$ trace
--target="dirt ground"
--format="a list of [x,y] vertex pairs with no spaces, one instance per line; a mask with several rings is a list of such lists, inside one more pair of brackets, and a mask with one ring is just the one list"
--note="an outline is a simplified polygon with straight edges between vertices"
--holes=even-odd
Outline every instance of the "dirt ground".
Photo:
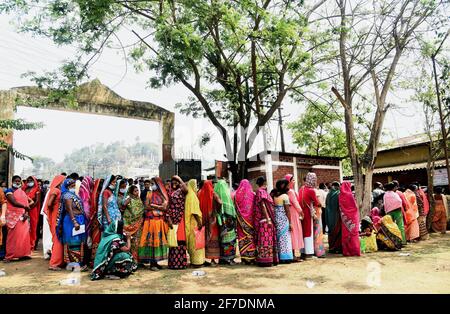
[[[197,293],[201,294],[212,293],[385,293],[450,293],[450,231],[445,235],[432,234],[430,240],[422,243],[410,244],[400,252],[380,252],[367,254],[361,257],[345,258],[341,256],[329,255],[324,259],[312,259],[305,262],[268,268],[240,265],[202,268],[207,274],[202,277],[192,276],[193,269],[175,271],[164,269],[158,272],[142,269],[124,280],[112,280],[90,281],[88,273],[54,272],[47,270],[48,262],[41,257],[40,251],[30,260],[8,263],[0,263],[0,268],[6,272],[6,276],[0,278],[0,293],[164,293]],[[79,278],[79,284],[69,286],[59,283],[70,278]]]

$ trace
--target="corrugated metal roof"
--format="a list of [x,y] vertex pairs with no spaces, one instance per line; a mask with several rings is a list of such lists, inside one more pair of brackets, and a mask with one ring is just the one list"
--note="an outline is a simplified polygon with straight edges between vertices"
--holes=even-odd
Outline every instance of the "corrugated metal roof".
[[[379,168],[374,169],[374,174],[384,173],[397,172],[419,169],[425,169],[427,166],[427,162],[424,162],[420,163],[412,163],[404,165],[395,166],[391,167]],[[435,162],[435,167],[442,167],[446,165],[445,160],[439,160]]]

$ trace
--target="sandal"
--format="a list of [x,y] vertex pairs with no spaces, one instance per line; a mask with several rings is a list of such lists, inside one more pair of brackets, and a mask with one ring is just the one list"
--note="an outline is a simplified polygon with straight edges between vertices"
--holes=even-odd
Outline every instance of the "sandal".
[[62,271],[62,268],[58,267],[52,267],[52,266],[48,268],[48,270],[53,271]]
[[80,268],[80,272],[86,272],[88,269],[89,268],[85,265]]
[[153,266],[149,268],[151,269],[149,270],[154,271],[159,271],[160,269],[155,266]]

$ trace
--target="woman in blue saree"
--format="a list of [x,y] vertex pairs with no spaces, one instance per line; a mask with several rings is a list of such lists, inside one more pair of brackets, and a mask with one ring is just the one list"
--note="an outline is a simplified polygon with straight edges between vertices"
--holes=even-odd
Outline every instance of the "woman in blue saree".
[[102,190],[99,197],[98,214],[98,220],[105,231],[111,223],[123,219],[118,205],[117,198],[116,193],[115,195],[116,181],[117,181],[116,176],[112,175],[105,179]]
[[72,179],[66,179],[63,184],[61,190],[61,201],[58,214],[56,231],[58,238],[64,247],[64,262],[68,264],[77,264],[81,267],[81,271],[85,271],[88,267],[83,263],[84,251],[84,247],[87,237],[86,232],[78,233],[81,230],[86,227],[88,221],[85,215],[82,200],[75,194],[75,181]]

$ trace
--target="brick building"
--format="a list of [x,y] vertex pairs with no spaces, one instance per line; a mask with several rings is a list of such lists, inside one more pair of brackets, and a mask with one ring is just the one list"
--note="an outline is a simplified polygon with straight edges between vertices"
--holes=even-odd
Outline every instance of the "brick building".
[[[271,190],[275,185],[276,181],[282,178],[287,174],[293,174],[296,181],[296,190],[300,187],[306,174],[311,171],[317,174],[318,179],[318,183],[325,182],[342,181],[342,167],[341,158],[333,157],[327,157],[313,156],[301,154],[272,151],[265,151],[249,158],[248,174],[248,178],[253,184],[260,175],[266,177],[268,184],[268,189]],[[220,161],[216,161],[215,171],[215,175],[219,177],[232,178],[227,169],[227,162]]]

